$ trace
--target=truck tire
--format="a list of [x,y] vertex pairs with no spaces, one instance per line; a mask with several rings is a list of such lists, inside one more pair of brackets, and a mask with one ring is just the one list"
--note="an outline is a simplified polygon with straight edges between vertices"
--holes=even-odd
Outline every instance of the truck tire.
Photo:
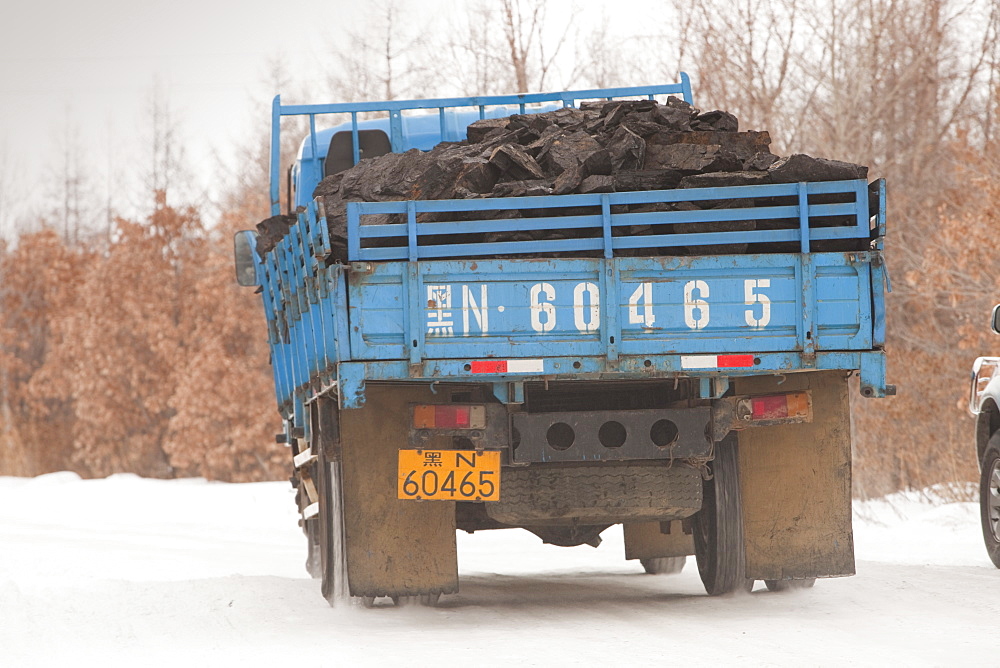
[[655,575],[666,574],[676,574],[682,571],[686,562],[686,557],[681,556],[679,557],[661,557],[640,559],[640,562],[647,574]]
[[981,520],[984,540],[988,555],[995,566],[1000,569],[1000,432],[996,432],[990,439],[981,463],[980,494],[980,502]]
[[315,579],[319,579],[322,575],[322,553],[319,535],[320,534],[318,517],[313,519],[306,520],[304,532],[307,539],[307,555],[305,565],[308,574]]
[[786,580],[764,580],[765,584],[768,590],[774,592],[812,588],[817,580],[814,578],[806,578],[808,579]]
[[321,450],[317,464],[318,476],[316,483],[319,496],[318,536],[319,540],[321,589],[322,594],[332,607],[339,602],[347,601],[349,597],[347,584],[346,545],[344,526],[342,493],[342,474],[340,462],[327,461]]
[[703,482],[703,508],[693,516],[695,552],[700,576],[707,593],[713,597],[738,591],[749,592],[753,586],[753,580],[748,580],[745,575],[744,537],[740,496],[737,441],[734,434],[715,444],[715,459],[708,464],[712,478]]

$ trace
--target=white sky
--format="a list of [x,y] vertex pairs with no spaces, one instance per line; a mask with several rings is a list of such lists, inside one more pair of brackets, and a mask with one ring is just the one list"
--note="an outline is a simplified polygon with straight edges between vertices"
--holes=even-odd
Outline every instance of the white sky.
[[[272,93],[263,84],[270,60],[280,55],[296,75],[295,84],[305,89],[314,83],[325,90],[324,62],[330,64],[329,45],[340,31],[360,25],[365,0],[288,0],[278,3],[259,0],[86,0],[8,0],[0,14],[0,194],[20,196],[21,202],[38,201],[46,183],[58,170],[67,133],[76,134],[84,165],[97,174],[93,187],[100,193],[107,191],[107,167],[112,156],[119,169],[134,171],[148,153],[141,139],[148,134],[149,104],[157,81],[186,140],[185,153],[199,179],[208,179],[216,163],[214,153],[225,155],[241,133],[267,128]],[[429,16],[460,5],[461,0],[414,0]],[[584,22],[610,7],[600,0],[575,0]],[[656,0],[625,0],[616,4],[618,17],[657,5]],[[0,211],[0,226],[12,227],[10,208]],[[557,6],[570,0],[555,0]]]
[[279,4],[257,0],[197,2],[193,0],[153,1],[89,0],[85,2],[23,2],[4,8],[0,31],[0,154],[20,175],[18,189],[37,192],[39,182],[58,160],[67,130],[75,131],[84,150],[83,162],[104,173],[110,152],[127,167],[142,159],[141,138],[147,133],[148,109],[154,87],[158,81],[186,141],[186,154],[200,174],[212,163],[212,152],[231,145],[236,137],[254,123],[267,124],[270,91],[263,91],[262,83],[269,59],[282,54],[290,66],[307,74],[322,51],[323,31],[301,26],[337,25],[355,4],[341,0],[290,0]]

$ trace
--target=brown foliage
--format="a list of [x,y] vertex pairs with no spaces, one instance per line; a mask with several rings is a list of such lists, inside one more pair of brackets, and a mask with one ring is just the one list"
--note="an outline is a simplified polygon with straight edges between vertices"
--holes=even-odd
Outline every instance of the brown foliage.
[[0,338],[0,355],[6,412],[4,446],[11,456],[0,458],[0,473],[35,474],[67,467],[97,477],[124,470],[154,477],[199,475],[230,480],[258,480],[276,477],[279,469],[272,466],[279,448],[267,445],[276,423],[259,308],[251,294],[237,291],[232,278],[229,239],[206,233],[195,210],[172,209],[160,198],[152,215],[142,223],[118,219],[112,240],[105,248],[69,247],[51,231],[21,237],[15,250],[3,255],[4,284]]
[[870,497],[906,487],[920,488],[933,484],[977,479],[974,442],[974,422],[966,412],[971,363],[979,355],[1000,355],[1000,342],[988,330],[989,309],[1000,300],[1000,269],[996,261],[998,246],[995,230],[1000,229],[1000,164],[994,144],[979,148],[962,138],[950,146],[956,186],[947,192],[938,210],[928,212],[923,256],[917,266],[902,265],[893,275],[893,292],[890,296],[889,378],[899,386],[899,396],[884,401],[856,401],[855,421],[859,494]]
[[283,475],[288,463],[286,450],[274,444],[272,436],[278,428],[266,338],[266,325],[258,296],[234,283],[230,243],[232,232],[246,223],[239,215],[230,212],[221,223],[219,240],[211,246],[200,267],[184,325],[187,335],[186,351],[177,364],[178,381],[170,405],[173,410],[164,447],[174,467],[186,473],[226,479],[272,479]]
[[53,230],[46,230],[22,236],[14,249],[0,253],[0,413],[2,441],[0,452],[0,471],[21,475],[43,473],[66,468],[72,451],[73,406],[71,397],[57,384],[41,395],[31,391],[29,384],[61,341],[54,327],[75,300],[77,292],[75,268],[88,261],[90,254],[84,249],[69,249]]

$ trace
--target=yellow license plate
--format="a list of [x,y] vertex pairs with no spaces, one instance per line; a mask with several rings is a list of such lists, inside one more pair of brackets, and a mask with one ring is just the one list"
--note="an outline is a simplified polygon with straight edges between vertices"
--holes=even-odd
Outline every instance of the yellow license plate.
[[500,499],[500,451],[426,450],[399,450],[397,498],[401,499],[418,500],[495,501]]

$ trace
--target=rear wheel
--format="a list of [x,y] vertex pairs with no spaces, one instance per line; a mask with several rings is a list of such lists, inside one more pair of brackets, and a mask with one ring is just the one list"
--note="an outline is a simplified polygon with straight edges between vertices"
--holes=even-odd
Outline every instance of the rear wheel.
[[319,515],[306,523],[313,523],[318,555],[318,574],[321,579],[321,592],[331,606],[350,597],[347,581],[346,540],[343,506],[343,479],[342,466],[336,445],[339,441],[338,424],[328,412],[337,410],[336,404],[329,400],[321,399],[312,405],[312,451],[318,456],[314,466],[315,478],[314,482],[318,496]]
[[320,578],[322,573],[321,566],[321,550],[319,534],[319,524],[318,517],[305,521],[305,533],[307,540],[307,556],[305,565],[308,573],[312,578]]
[[404,607],[414,605],[419,605],[427,607],[435,607],[438,603],[441,595],[439,591],[435,593],[415,595],[397,596],[390,597],[396,607]]
[[713,479],[704,481],[702,509],[694,515],[694,537],[696,556],[700,577],[708,594],[714,596],[739,591],[751,591],[754,580],[748,580],[745,575],[744,539],[738,470],[738,452],[736,436],[732,434],[715,445],[715,459],[708,464]]
[[320,462],[320,473],[318,483],[320,502],[318,523],[319,525],[321,561],[320,572],[322,581],[321,590],[323,595],[331,605],[348,598],[346,563],[346,547],[344,533],[340,462],[326,462],[321,455]]
[[655,575],[662,574],[676,574],[681,572],[685,565],[687,557],[681,556],[679,557],[663,557],[640,559],[640,562],[647,574]]
[[1000,431],[991,437],[981,463],[980,500],[981,519],[984,540],[989,557],[996,567],[1000,569]]

